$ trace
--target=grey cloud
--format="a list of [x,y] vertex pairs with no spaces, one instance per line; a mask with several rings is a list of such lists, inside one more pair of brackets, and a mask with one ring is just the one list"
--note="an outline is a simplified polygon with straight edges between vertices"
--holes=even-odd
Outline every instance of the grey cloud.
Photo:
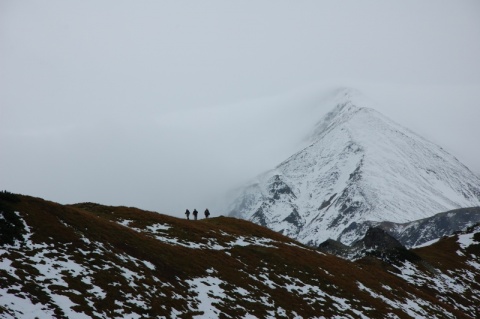
[[46,2],[24,2],[5,0],[0,5],[0,139],[1,150],[0,187],[64,202],[94,201],[110,204],[132,205],[177,215],[187,207],[203,209],[230,188],[277,164],[304,145],[304,138],[327,109],[321,102],[327,86],[353,86],[377,101],[379,111],[446,148],[475,171],[479,173],[477,145],[480,91],[480,4],[476,1],[403,1],[398,3],[371,1],[276,1],[232,2],[84,1],[73,3],[53,0]]

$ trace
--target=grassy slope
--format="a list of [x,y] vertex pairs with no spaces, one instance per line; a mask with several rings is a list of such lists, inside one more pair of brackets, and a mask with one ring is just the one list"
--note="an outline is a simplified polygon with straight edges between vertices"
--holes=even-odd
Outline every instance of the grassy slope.
[[[333,316],[337,314],[358,317],[358,311],[371,318],[380,318],[391,312],[401,318],[410,318],[408,314],[382,298],[404,303],[413,298],[420,298],[426,301],[425,312],[441,318],[448,312],[459,318],[469,318],[446,300],[440,300],[427,288],[409,284],[392,273],[398,270],[375,259],[367,259],[354,263],[329,255],[321,254],[277,233],[244,220],[222,217],[196,221],[191,221],[126,207],[111,207],[88,203],[66,206],[26,196],[18,196],[19,202],[6,201],[31,227],[31,241],[36,244],[56,248],[50,257],[55,260],[70,259],[85,267],[85,274],[62,273],[66,285],[51,285],[44,289],[45,283],[34,279],[39,273],[29,258],[39,253],[40,248],[10,250],[0,258],[12,259],[18,279],[0,270],[1,287],[20,285],[22,293],[41,302],[50,304],[58,317],[65,317],[65,313],[52,302],[52,293],[68,296],[76,305],[75,310],[93,317],[114,317],[122,313],[135,312],[146,317],[162,316],[169,317],[174,309],[181,313],[180,317],[187,318],[201,313],[191,309],[195,302],[195,291],[190,290],[186,280],[213,275],[223,281],[221,287],[227,296],[221,300],[215,298],[215,305],[221,312],[220,317],[241,317],[249,313],[261,318],[273,313],[280,307],[286,311],[287,318],[297,314],[303,317]],[[267,238],[271,240],[266,246],[259,245],[235,246],[229,249],[194,249],[186,247],[192,243],[207,246],[213,242],[223,247],[239,238]],[[442,247],[431,253],[426,249],[418,251],[420,255],[431,264],[452,262]],[[169,225],[169,229],[156,233],[184,243],[184,245],[174,245],[157,240],[154,232],[142,231],[155,224]],[[287,288],[293,282],[306,286],[318,287],[324,294],[322,299],[312,291],[300,293],[298,288]],[[102,299],[91,293],[91,287],[81,279],[89,275],[94,285],[101,288],[106,294]],[[114,264],[141,275],[131,281],[126,280],[121,269]],[[383,297],[375,298],[369,293],[359,288],[359,282]],[[144,305],[130,302],[134,295],[142,300]],[[238,293],[239,286],[249,292],[248,297]],[[155,265],[155,271],[144,265],[143,260]],[[125,220],[131,221],[127,227],[117,223]],[[338,298],[343,298],[349,307],[343,307]],[[264,283],[267,277],[273,284]]]

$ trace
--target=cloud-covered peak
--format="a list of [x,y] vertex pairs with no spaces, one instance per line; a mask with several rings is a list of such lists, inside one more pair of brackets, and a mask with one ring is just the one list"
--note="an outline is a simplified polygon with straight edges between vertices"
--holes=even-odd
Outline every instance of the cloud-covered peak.
[[340,124],[348,121],[352,118],[359,112],[371,112],[375,113],[377,112],[370,108],[374,105],[374,102],[370,100],[358,90],[353,88],[344,87],[332,91],[332,93],[328,99],[327,103],[333,106],[330,112],[329,112],[320,119],[315,126],[314,130],[310,139],[315,141],[322,137],[327,132]]
[[[463,207],[479,206],[480,202],[480,179],[450,154],[437,145],[416,134],[369,107],[371,103],[356,90],[336,90],[326,103],[334,108],[317,125],[309,146],[291,156],[273,169],[258,178],[258,183],[247,186],[230,206],[229,211],[232,215],[239,216],[261,224],[306,243],[317,244],[329,238],[337,238],[350,224],[368,221],[389,221],[401,223],[428,217],[440,212]],[[359,238],[341,238],[344,242],[349,243]]]

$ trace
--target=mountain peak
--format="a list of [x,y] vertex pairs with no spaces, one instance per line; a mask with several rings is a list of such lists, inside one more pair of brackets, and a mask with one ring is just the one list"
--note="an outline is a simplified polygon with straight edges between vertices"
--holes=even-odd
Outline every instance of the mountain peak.
[[357,115],[363,113],[381,116],[381,114],[369,107],[375,104],[359,91],[352,88],[341,88],[334,91],[334,92],[331,96],[329,104],[333,104],[334,108],[320,119],[315,126],[311,139],[313,141],[315,141],[323,136],[327,132],[334,127],[346,122],[350,120]]
[[339,239],[348,244],[358,239],[361,233],[351,237],[339,235],[353,223],[361,223],[367,221],[388,221],[402,223],[432,216],[437,213],[463,207],[480,206],[480,179],[446,151],[368,107],[373,104],[357,90],[343,88],[331,94],[335,107],[316,124],[309,146],[293,155],[270,171],[262,174],[254,184],[248,186],[239,192],[229,208],[230,214],[257,222],[308,244],[316,245],[328,238]]

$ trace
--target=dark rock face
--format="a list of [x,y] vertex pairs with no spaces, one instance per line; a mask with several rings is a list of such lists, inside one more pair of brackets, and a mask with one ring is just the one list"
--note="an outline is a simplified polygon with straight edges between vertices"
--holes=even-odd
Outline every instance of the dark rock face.
[[287,195],[296,198],[296,196],[288,185],[282,181],[279,175],[275,175],[272,179],[269,189],[269,193],[275,201],[281,199],[282,195]]
[[343,257],[343,256],[347,256],[350,251],[351,251],[351,247],[344,244],[338,241],[331,239],[329,239],[319,245],[318,248],[320,251]]
[[382,229],[376,227],[374,228],[370,228],[363,239],[355,243],[351,246],[363,245],[362,246],[367,249],[374,249],[382,251],[386,251],[390,249],[405,247],[401,243]]
[[336,193],[331,196],[330,197],[328,200],[323,201],[321,205],[318,209],[319,210],[321,210],[331,205],[332,201],[335,197],[337,195]]
[[17,241],[23,241],[23,235],[25,232],[25,227],[21,220],[11,207],[10,207],[8,203],[2,202],[0,200],[0,246],[7,245],[13,245]]
[[376,227],[369,229],[363,239],[354,243],[352,247],[366,254],[364,255],[376,257],[391,264],[397,264],[407,261],[415,262],[421,259],[414,253],[405,248],[399,241],[380,228]]
[[260,225],[265,227],[267,226],[267,222],[264,214],[263,211],[262,207],[260,207],[255,213],[252,217],[252,221]]
[[291,214],[287,216],[284,220],[285,221],[290,223],[297,227],[299,227],[303,226],[302,219],[300,215],[296,209],[294,208]]
[[330,239],[319,245],[317,249],[323,252],[333,254],[346,259],[357,260],[368,256],[380,259],[390,264],[398,264],[407,261],[416,262],[421,259],[414,253],[405,248],[399,241],[380,228],[374,227],[368,230],[364,238],[355,242],[350,246],[345,245],[338,241],[332,240]]

